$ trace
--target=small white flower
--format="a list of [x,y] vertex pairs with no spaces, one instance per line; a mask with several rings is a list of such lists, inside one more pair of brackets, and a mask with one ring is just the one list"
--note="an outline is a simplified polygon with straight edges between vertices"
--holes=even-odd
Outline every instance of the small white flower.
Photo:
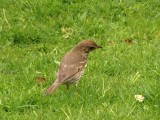
[[140,102],[143,102],[145,97],[141,95],[135,95],[135,99]]

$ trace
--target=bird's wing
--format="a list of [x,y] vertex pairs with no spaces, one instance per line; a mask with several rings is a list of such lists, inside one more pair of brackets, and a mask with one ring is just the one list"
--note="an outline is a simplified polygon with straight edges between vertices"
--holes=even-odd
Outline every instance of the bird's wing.
[[86,63],[86,58],[80,55],[81,54],[76,54],[72,52],[72,54],[70,53],[67,54],[62,61],[59,68],[58,73],[58,77],[57,75],[59,82],[63,83],[64,81],[65,83],[65,80],[73,76],[84,68],[82,67],[85,67]]

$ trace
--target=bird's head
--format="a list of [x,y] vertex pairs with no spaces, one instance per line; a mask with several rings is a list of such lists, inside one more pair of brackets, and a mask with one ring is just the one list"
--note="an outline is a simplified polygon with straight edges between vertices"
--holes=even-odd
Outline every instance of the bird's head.
[[80,51],[84,53],[89,53],[94,50],[98,48],[102,48],[102,47],[97,45],[94,41],[90,40],[85,40],[81,42],[77,45],[76,45],[74,49],[78,51]]

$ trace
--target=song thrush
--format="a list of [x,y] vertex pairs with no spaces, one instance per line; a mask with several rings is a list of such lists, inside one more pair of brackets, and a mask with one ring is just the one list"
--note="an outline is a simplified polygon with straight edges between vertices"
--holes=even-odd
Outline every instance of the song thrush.
[[68,87],[66,88],[69,89],[69,85],[72,83],[74,83],[76,87],[77,85],[79,80],[82,76],[84,74],[84,70],[87,65],[87,62],[88,54],[92,51],[98,48],[102,48],[102,47],[97,45],[94,41],[90,40],[84,40],[77,45],[69,52],[65,55],[60,64],[57,76],[57,78],[53,84],[45,91],[45,94],[49,95],[50,94],[54,91],[55,91],[56,88],[62,84],[64,84]]

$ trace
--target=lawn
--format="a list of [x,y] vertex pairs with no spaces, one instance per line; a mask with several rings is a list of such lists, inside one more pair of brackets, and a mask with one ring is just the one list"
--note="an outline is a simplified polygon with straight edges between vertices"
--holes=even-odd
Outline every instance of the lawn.
[[[156,0],[107,0],[22,0],[1,0],[0,3],[0,120],[62,120],[139,120],[160,120],[160,2]],[[83,77],[78,84],[78,89],[76,92],[73,85],[68,92],[64,85],[60,86],[51,96],[44,96],[44,91],[52,84],[55,79],[59,64],[64,55],[78,43],[85,39],[92,39],[99,45],[104,47],[95,51],[89,55],[88,64]],[[141,95],[145,98],[141,101],[136,100],[134,95]]]

